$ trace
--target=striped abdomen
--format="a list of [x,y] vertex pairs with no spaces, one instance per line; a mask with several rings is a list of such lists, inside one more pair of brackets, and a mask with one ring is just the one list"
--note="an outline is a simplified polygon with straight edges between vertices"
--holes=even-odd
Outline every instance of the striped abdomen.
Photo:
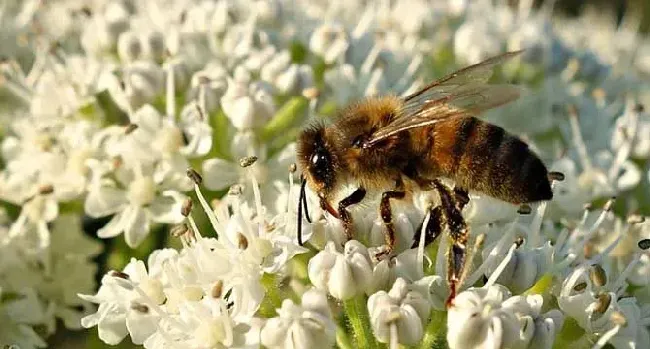
[[502,128],[482,121],[473,117],[466,117],[453,119],[435,124],[429,131],[431,140],[428,160],[432,162],[431,174],[451,178],[457,185],[467,189],[479,191],[502,200],[518,204],[552,199],[552,194],[547,169],[539,158],[529,149],[528,145],[516,137],[509,134]]

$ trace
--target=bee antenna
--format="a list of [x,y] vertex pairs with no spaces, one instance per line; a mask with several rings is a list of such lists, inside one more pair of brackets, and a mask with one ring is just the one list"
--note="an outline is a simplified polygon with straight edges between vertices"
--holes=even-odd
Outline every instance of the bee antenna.
[[302,234],[302,220],[303,206],[305,210],[306,217],[309,223],[312,223],[308,213],[307,208],[306,194],[305,191],[306,182],[305,178],[301,175],[301,187],[299,195],[298,205],[297,224],[297,240],[299,245],[303,247]]
[[302,203],[306,218],[309,223],[312,223],[308,209],[308,205],[306,195],[306,188],[305,190],[306,184],[306,180],[303,179],[301,186],[301,195],[300,195]]

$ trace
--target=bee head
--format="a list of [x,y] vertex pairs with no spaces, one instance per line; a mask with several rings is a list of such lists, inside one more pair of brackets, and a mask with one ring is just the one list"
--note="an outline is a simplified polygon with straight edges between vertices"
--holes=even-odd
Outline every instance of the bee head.
[[337,152],[333,143],[328,138],[324,125],[319,124],[308,128],[303,131],[299,138],[298,147],[298,159],[303,176],[314,190],[319,193],[327,195],[331,192],[336,183],[336,175],[339,164]]

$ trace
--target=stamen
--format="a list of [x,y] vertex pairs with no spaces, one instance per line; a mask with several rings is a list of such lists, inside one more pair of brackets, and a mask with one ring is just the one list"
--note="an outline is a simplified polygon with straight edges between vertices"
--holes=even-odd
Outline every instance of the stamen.
[[570,105],[567,109],[569,116],[569,120],[571,128],[572,134],[572,139],[578,153],[582,162],[583,170],[586,171],[592,168],[591,160],[589,157],[586,145],[582,136],[580,126],[578,120],[579,116],[577,107],[574,105]]
[[650,239],[643,239],[638,242],[638,247],[643,250],[647,250],[650,249]]
[[392,349],[399,349],[399,345],[398,330],[397,326],[396,321],[391,321],[390,326],[390,343],[389,348]]
[[240,167],[247,168],[248,174],[252,183],[257,215],[257,219],[259,226],[260,233],[262,231],[263,215],[263,210],[261,198],[261,194],[259,188],[259,183],[256,178],[252,171],[248,168],[254,164],[258,159],[256,156],[248,156],[240,159]]
[[[207,215],[212,227],[216,234],[218,240],[221,235],[222,227],[211,208],[207,202],[200,189],[198,183],[201,183],[202,180],[199,174],[193,169],[189,168],[187,172],[188,177],[194,181],[194,187],[196,195],[199,200],[200,204]],[[198,233],[198,229],[193,227],[197,233]]]
[[166,116],[172,121],[176,114],[175,86],[175,76],[173,68],[173,64],[166,64],[167,71],[166,82],[166,101],[165,105],[166,109]]
[[535,215],[531,224],[531,228],[528,235],[528,239],[531,247],[535,247],[539,246],[541,240],[540,238],[540,234],[542,222],[545,212],[547,206],[547,202],[542,202],[538,207],[535,213]]
[[621,325],[616,325],[616,326],[609,330],[603,334],[592,348],[593,349],[601,349],[620,331],[621,327]]
[[431,211],[429,211],[426,215],[421,228],[420,234],[420,238],[418,244],[417,258],[418,264],[418,275],[424,275],[424,256],[425,234],[426,228],[430,220]]
[[517,247],[517,244],[512,244],[507,254],[503,260],[501,262],[496,269],[490,276],[488,280],[484,286],[482,287],[486,288],[490,287],[496,282],[498,278],[511,260],[514,253],[514,251]]
[[133,123],[129,123],[125,128],[124,133],[126,135],[128,135],[135,131],[139,127],[138,125]]
[[631,274],[632,270],[641,259],[641,253],[636,253],[632,260],[618,277],[618,279],[608,288],[613,292],[618,294],[618,290],[625,284],[627,277]]
[[615,185],[617,181],[616,180],[619,174],[620,169],[624,163],[628,158],[632,150],[632,146],[635,140],[637,131],[638,120],[638,116],[639,116],[637,112],[633,112],[628,114],[631,119],[628,127],[624,129],[624,137],[625,141],[623,145],[617,151],[614,159],[607,175],[607,177],[612,184]]
[[604,286],[607,282],[607,276],[605,270],[598,264],[594,264],[591,268],[589,272],[589,277],[590,279],[594,285],[600,287]]

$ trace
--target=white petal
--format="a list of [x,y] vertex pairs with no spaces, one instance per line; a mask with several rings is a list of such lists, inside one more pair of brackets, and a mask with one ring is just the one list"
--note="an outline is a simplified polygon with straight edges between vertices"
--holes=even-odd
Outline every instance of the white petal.
[[124,211],[120,212],[113,217],[105,226],[98,230],[97,236],[101,238],[111,238],[116,236],[120,234],[124,230],[125,224],[125,219],[127,212],[125,212],[129,210],[128,208]]
[[215,190],[219,190],[227,188],[236,183],[239,178],[236,166],[236,164],[222,159],[215,158],[204,161],[203,166],[203,182],[208,189]]
[[184,196],[177,193],[170,193],[172,194],[159,196],[155,198],[151,205],[147,207],[151,215],[151,219],[155,222],[160,223],[180,223],[184,218],[181,213],[181,208],[183,204]]
[[89,192],[84,205],[85,212],[92,217],[103,217],[117,212],[127,203],[126,193],[122,190],[113,187],[105,186],[102,186],[91,189]]
[[150,336],[157,330],[158,316],[151,314],[152,310],[150,310],[150,313],[145,314],[141,314],[136,311],[131,311],[127,314],[126,321],[126,326],[129,332],[132,342],[137,345],[141,345]]
[[125,318],[124,313],[115,317],[106,317],[103,321],[99,323],[98,328],[98,334],[100,339],[105,343],[111,345],[117,345],[126,337],[128,333],[127,328],[125,322]]
[[147,212],[141,207],[134,206],[131,209],[130,215],[127,216],[125,223],[125,241],[129,247],[134,248],[138,246],[142,242],[149,232],[150,226],[149,218]]

